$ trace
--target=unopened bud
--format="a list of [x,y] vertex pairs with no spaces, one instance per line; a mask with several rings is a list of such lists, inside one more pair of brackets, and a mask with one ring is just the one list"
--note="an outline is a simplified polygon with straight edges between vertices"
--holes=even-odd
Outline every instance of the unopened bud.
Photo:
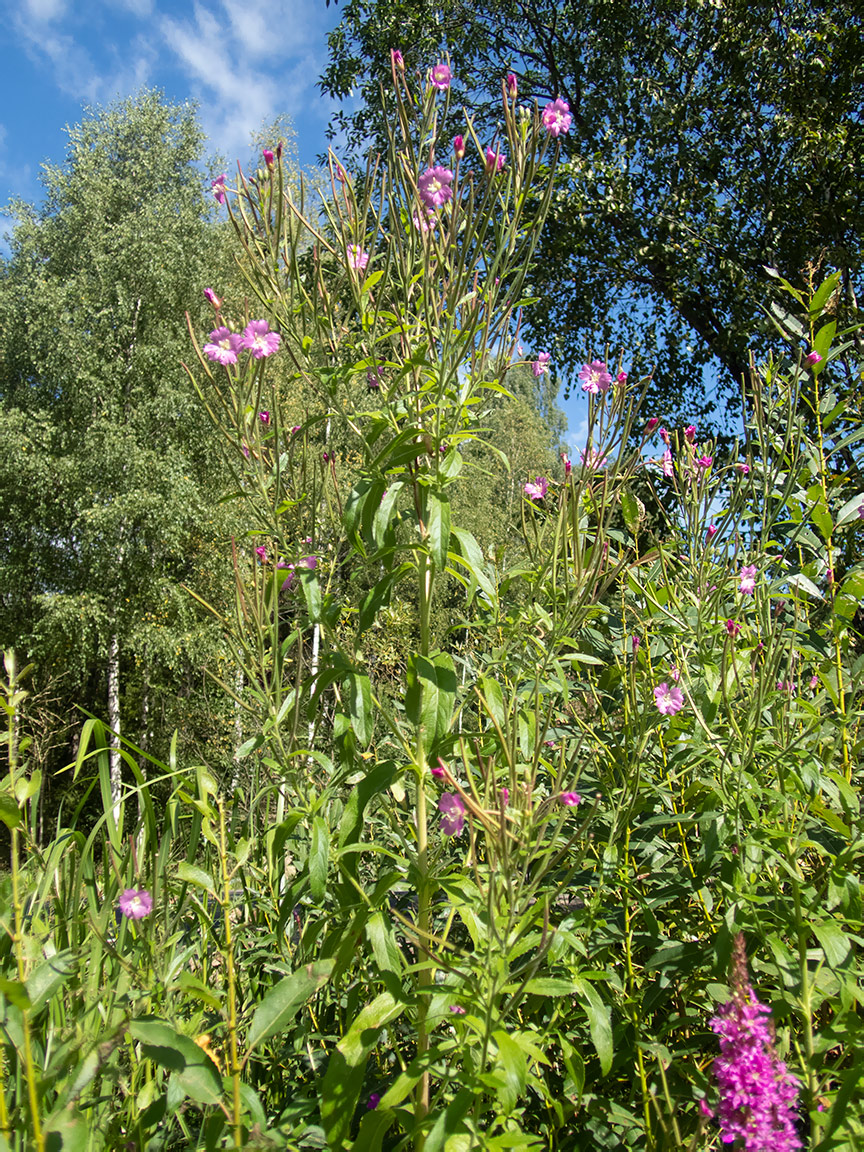
[[518,87],[517,80],[514,74],[512,72],[507,74],[506,79],[507,94],[510,98],[515,99],[518,93]]
[[463,136],[457,135],[454,139],[453,144],[454,152],[457,159],[462,159],[465,155],[465,144]]

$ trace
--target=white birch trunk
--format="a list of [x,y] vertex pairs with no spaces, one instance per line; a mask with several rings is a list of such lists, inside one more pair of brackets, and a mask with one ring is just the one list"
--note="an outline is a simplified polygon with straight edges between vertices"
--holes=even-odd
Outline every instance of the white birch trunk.
[[119,747],[120,723],[119,637],[114,632],[110,642],[108,664],[108,718],[109,726],[115,735],[111,736],[109,749],[110,783],[114,821],[119,826],[122,796],[122,782],[121,761]]

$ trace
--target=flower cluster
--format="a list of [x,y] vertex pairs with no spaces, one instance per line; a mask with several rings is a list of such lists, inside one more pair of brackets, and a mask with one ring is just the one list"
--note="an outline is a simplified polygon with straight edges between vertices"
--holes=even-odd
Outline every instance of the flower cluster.
[[233,332],[223,325],[211,332],[209,342],[204,344],[203,351],[208,358],[225,366],[236,364],[239,352],[246,349],[255,360],[268,357],[278,351],[281,341],[280,334],[270,331],[268,322],[262,319],[252,321],[247,325],[242,334]]
[[[794,1108],[798,1085],[776,1053],[769,1021],[771,1009],[758,1001],[749,983],[743,935],[739,934],[735,941],[732,976],[733,998],[721,1006],[709,1023],[720,1041],[720,1056],[713,1062],[719,1097],[716,1112],[724,1145],[739,1141],[745,1152],[792,1152],[803,1147],[794,1123]],[[711,1113],[711,1109],[703,1105],[703,1111]]]

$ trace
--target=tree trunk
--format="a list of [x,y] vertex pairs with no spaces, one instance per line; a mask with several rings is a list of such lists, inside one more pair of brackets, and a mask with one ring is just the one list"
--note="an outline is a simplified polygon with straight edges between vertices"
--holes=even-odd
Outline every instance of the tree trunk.
[[120,725],[120,684],[119,661],[119,638],[115,632],[110,641],[108,664],[108,719],[112,734],[109,748],[110,784],[114,821],[119,825],[120,811],[122,796],[122,784],[121,761],[119,747]]

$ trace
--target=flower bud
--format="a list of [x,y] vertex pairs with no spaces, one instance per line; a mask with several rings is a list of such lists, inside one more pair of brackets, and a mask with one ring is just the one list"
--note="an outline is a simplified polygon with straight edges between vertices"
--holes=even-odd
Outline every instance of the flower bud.
[[268,170],[272,171],[274,167],[274,161],[275,159],[273,151],[265,148],[263,151],[263,157]]
[[507,95],[512,99],[516,99],[518,92],[518,87],[517,80],[514,74],[511,72],[506,75],[506,81]]
[[454,139],[453,144],[454,152],[457,159],[462,159],[465,155],[465,146],[464,137],[461,135],[457,135]]

